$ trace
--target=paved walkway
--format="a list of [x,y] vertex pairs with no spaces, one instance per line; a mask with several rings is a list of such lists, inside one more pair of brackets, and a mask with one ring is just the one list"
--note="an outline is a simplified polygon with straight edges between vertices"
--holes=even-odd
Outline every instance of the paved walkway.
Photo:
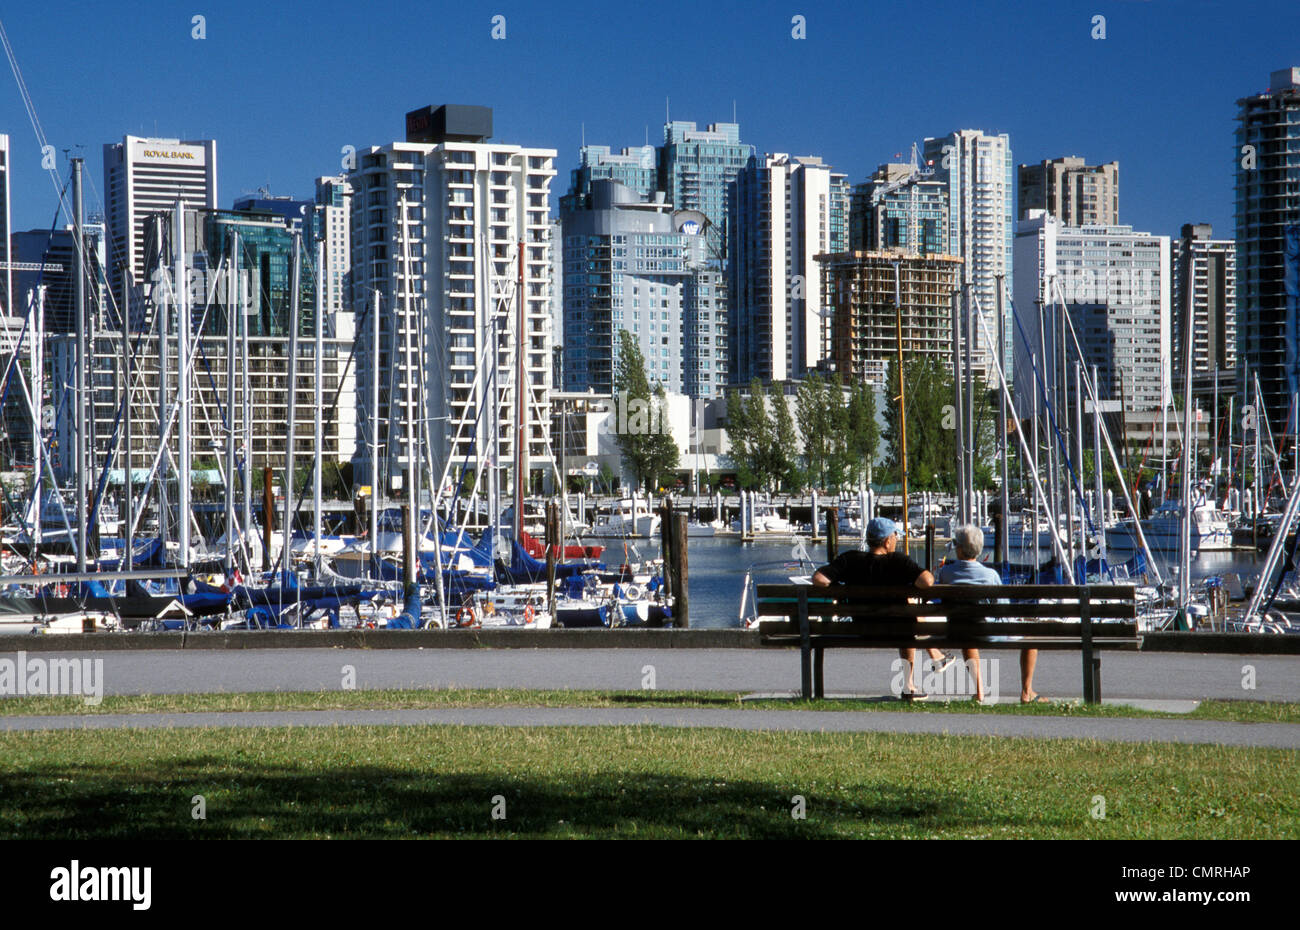
[[709,727],[764,731],[843,732],[879,732],[1045,738],[1079,738],[1118,742],[1167,742],[1300,749],[1300,725],[1154,719],[1110,719],[937,713],[644,708],[502,708],[486,708],[138,714],[0,717],[0,730],[7,731],[235,726],[239,727],[393,725],[464,725],[523,727],[557,726],[651,725],[684,728]]
[[[351,667],[357,689],[402,688],[576,689],[641,690],[652,667],[657,690],[718,690],[744,693],[794,691],[800,687],[798,651],[782,649],[340,649],[59,652],[58,657],[102,658],[105,695],[307,690],[337,690],[342,687],[345,667]],[[1262,700],[1300,702],[1300,656],[1261,656],[1103,652],[1102,691],[1106,698]],[[826,652],[825,679],[828,691],[891,692],[897,653],[892,651],[844,649]],[[1052,698],[1081,697],[1082,667],[1078,652],[1041,652],[1034,681],[1037,692]],[[997,661],[997,690],[1004,698],[1019,695],[1018,652],[986,651],[983,658]],[[0,653],[11,659],[18,646]]]

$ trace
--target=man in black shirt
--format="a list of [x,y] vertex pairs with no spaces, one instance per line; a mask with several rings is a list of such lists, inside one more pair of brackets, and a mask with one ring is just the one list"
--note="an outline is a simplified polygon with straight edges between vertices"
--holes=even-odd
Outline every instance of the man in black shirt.
[[[815,586],[845,584],[872,586],[913,586],[919,589],[929,588],[935,583],[933,575],[908,556],[896,551],[898,529],[894,521],[878,516],[869,522],[866,533],[869,551],[850,550],[842,553],[832,562],[819,568],[812,578]],[[908,664],[908,689],[902,696],[909,700],[924,700],[927,696],[918,690],[914,678],[915,648],[899,649],[899,654]],[[928,650],[937,670],[941,671],[955,660],[955,655],[949,656],[934,648]]]

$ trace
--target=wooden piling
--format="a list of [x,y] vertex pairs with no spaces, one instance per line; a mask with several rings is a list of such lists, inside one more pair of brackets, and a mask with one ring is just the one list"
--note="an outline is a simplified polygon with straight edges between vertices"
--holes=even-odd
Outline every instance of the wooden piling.
[[827,530],[826,537],[828,562],[834,561],[838,554],[838,529],[839,507],[831,507],[826,510],[826,524]]
[[936,530],[933,522],[927,522],[925,529],[925,569],[933,574],[935,567],[935,544]]
[[673,551],[674,547],[673,526],[673,511],[670,503],[666,501],[659,507],[661,552],[665,590],[669,592],[673,590],[672,583],[674,563]]
[[673,559],[674,563],[673,580],[673,588],[674,598],[673,611],[674,629],[689,629],[689,576],[687,552],[688,524],[686,514],[676,514],[672,516]]

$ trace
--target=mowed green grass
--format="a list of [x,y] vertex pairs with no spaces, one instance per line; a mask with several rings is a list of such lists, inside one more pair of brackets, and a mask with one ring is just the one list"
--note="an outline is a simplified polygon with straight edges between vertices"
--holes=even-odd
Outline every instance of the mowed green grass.
[[1255,723],[1300,723],[1300,704],[1254,701],[1204,701],[1190,714],[1152,712],[1122,705],[1085,705],[1074,699],[1039,705],[1000,704],[981,707],[969,701],[937,699],[914,704],[895,700],[743,700],[737,692],[703,691],[633,691],[477,689],[378,689],[305,692],[275,692],[106,696],[99,705],[87,705],[82,697],[9,697],[0,699],[0,717],[22,715],[97,715],[101,714],[440,708],[512,706],[579,707],[660,707],[912,712],[917,713],[966,713],[1072,717],[1197,719]]
[[[762,732],[646,727],[372,727],[245,728],[17,732],[0,735],[0,836],[8,838],[474,837],[945,838],[1297,838],[1300,833],[1300,759],[1295,751],[1184,745],[921,735]],[[206,820],[194,820],[195,795],[204,798]],[[806,819],[791,816],[800,797]]]

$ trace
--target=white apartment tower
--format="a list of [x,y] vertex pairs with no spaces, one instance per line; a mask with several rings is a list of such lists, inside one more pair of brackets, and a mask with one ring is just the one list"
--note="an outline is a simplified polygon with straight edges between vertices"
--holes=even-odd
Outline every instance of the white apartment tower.
[[[1171,319],[1170,237],[1135,231],[1129,226],[1065,226],[1043,210],[1033,210],[1018,225],[1016,241],[1015,308],[1026,339],[1016,341],[1016,401],[1021,417],[1029,415],[1034,391],[1041,391],[1040,380],[1051,392],[1059,377],[1059,306],[1063,303],[1085,354],[1084,364],[1098,366],[1101,400],[1122,400],[1128,412],[1160,410],[1162,393],[1169,398],[1172,369],[1169,352]],[[1066,385],[1072,396],[1075,353],[1068,331],[1063,338],[1067,358]],[[1032,360],[1025,344],[1035,347]]]
[[170,213],[178,199],[191,209],[215,210],[217,206],[217,175],[216,144],[214,140],[186,141],[173,139],[126,136],[119,142],[104,145],[104,182],[107,235],[107,270],[111,293],[121,302],[126,270],[135,286],[143,286],[150,243],[146,243],[146,218],[155,213]]
[[1172,302],[1173,312],[1171,353],[1174,359],[1175,385],[1184,384],[1185,326],[1191,319],[1193,344],[1193,374],[1213,376],[1215,372],[1224,373],[1225,380],[1235,377],[1236,358],[1236,242],[1231,239],[1213,239],[1211,224],[1185,224],[1173,249]]
[[[401,473],[406,453],[406,422],[413,422],[430,452],[434,469],[474,469],[492,452],[503,466],[514,460],[517,349],[523,353],[527,426],[526,469],[548,464],[549,392],[551,381],[551,250],[549,200],[556,150],[491,142],[491,109],[450,105],[407,113],[407,140],[359,150],[357,166],[348,179],[352,187],[352,296],[361,344],[357,377],[359,436],[369,437],[375,363],[378,367],[379,481]],[[358,443],[358,473],[372,479],[368,440]],[[380,301],[380,342],[375,346],[369,315],[376,293]],[[519,332],[517,297],[523,300],[524,330]]]
[[754,158],[737,177],[736,214],[732,255],[733,383],[746,383],[755,376],[766,382],[804,378],[825,357],[823,280],[815,256],[845,250],[843,238],[848,210],[847,176],[832,171],[819,157],[769,154],[760,161]]
[[[1015,177],[1008,134],[991,135],[979,130],[960,130],[944,136],[924,139],[924,158],[933,164],[936,179],[947,184],[950,213],[948,254],[964,258],[961,284],[970,286],[973,307],[978,306],[991,337],[996,335],[997,278],[1004,275],[1008,294],[1013,272],[1013,257]],[[988,372],[991,368],[991,350],[976,322],[974,349],[975,366]],[[1002,364],[1010,365],[1012,344],[1009,308],[1004,308],[1007,320]]]
[[[321,177],[316,180],[316,204],[320,215],[321,231],[324,240],[323,277],[324,306],[327,312],[351,314],[353,308],[349,293],[351,266],[351,238],[350,231],[352,187],[344,177]],[[338,334],[350,338],[354,335],[350,332]]]

